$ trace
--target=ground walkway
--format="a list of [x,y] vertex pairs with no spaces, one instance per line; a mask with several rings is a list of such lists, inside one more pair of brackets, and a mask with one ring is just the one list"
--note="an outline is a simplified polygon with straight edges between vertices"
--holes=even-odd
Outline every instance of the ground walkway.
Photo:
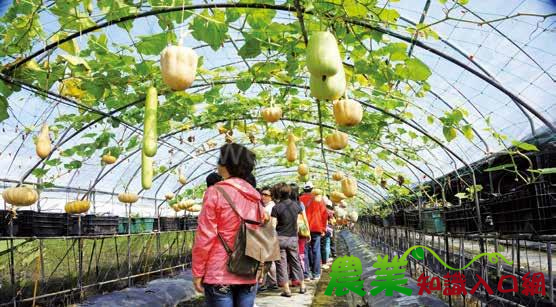
[[[329,269],[325,268],[319,280],[307,282],[307,291],[304,295],[298,293],[299,287],[292,287],[292,297],[288,298],[280,296],[280,290],[270,290],[259,293],[256,300],[256,307],[271,307],[308,306],[317,307],[332,306],[337,307],[372,306],[447,306],[444,302],[436,297],[424,295],[402,296],[397,293],[392,297],[387,297],[382,294],[375,296],[368,295],[361,297],[350,292],[347,296],[325,296],[324,292],[330,280]],[[154,280],[141,287],[135,287],[89,298],[81,306],[113,306],[154,307],[161,306],[199,307],[204,306],[203,298],[193,290],[191,271],[185,271],[174,277]],[[373,273],[376,269],[372,267],[378,253],[362,241],[360,237],[347,231],[341,231],[337,238],[337,256],[350,255],[355,256],[361,260],[363,270],[364,290],[369,293],[370,287],[370,281],[375,277]],[[416,288],[415,280],[410,280],[408,287]]]

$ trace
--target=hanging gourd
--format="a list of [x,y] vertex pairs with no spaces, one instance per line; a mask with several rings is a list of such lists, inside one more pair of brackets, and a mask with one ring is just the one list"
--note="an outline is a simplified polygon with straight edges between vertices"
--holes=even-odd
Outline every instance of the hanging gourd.
[[335,172],[332,176],[332,179],[336,181],[342,181],[340,180],[344,179],[344,177],[343,173],[339,172]]
[[165,195],[165,199],[169,201],[170,200],[171,200],[175,197],[174,193],[170,192],[166,194]]
[[273,123],[279,120],[282,116],[282,109],[278,106],[274,106],[272,107],[268,107],[263,109],[261,113],[264,120],[265,121],[269,123]]
[[196,204],[186,209],[186,211],[191,212],[197,212],[201,211],[201,205]]
[[339,49],[335,38],[333,34],[327,31],[321,31],[317,32],[313,32],[309,39],[306,50],[306,56],[307,68],[311,74],[319,77],[326,76],[331,76],[337,74],[341,68],[341,61],[342,61]]
[[180,211],[181,210],[178,205],[179,204],[175,204],[171,205],[171,207],[176,213]]
[[108,165],[113,164],[116,162],[117,158],[113,156],[109,153],[102,156],[101,160],[103,163]]
[[354,100],[346,98],[344,99],[337,100],[333,102],[333,112],[335,119],[336,123],[341,126],[354,126],[360,123],[363,117],[363,110],[361,104]]
[[340,150],[344,148],[348,145],[348,135],[345,133],[339,131],[335,131],[335,132],[325,137],[325,144],[331,149],[336,150]]
[[153,169],[153,158],[149,157],[143,153],[142,156],[142,163],[141,167],[142,173],[142,186],[144,190],[151,189],[154,170]]
[[353,223],[357,222],[358,218],[358,212],[354,211],[351,211],[348,216],[348,217]]
[[22,186],[9,188],[3,191],[2,196],[5,202],[11,205],[16,207],[29,206],[35,203],[38,199],[38,192],[33,188],[29,186]]
[[333,191],[330,195],[330,200],[334,203],[338,203],[347,198],[343,193],[337,191]]
[[181,185],[185,185],[187,183],[187,179],[186,178],[181,172],[181,168],[178,168],[178,181]]
[[286,157],[289,162],[294,162],[297,158],[297,150],[296,143],[294,143],[298,140],[297,138],[294,134],[290,133],[289,135],[288,133],[288,141],[286,153]]
[[300,176],[307,176],[309,172],[309,168],[306,164],[302,163],[300,164],[299,165],[297,171]]
[[228,132],[228,130],[223,126],[225,125],[220,125],[217,127],[219,134],[223,134]]
[[337,74],[327,77],[323,78],[323,77],[311,74],[310,77],[310,92],[312,97],[322,100],[334,100],[338,99],[344,95],[347,86],[346,81],[345,73],[343,67]]
[[157,141],[158,137],[157,130],[157,118],[158,98],[157,91],[155,87],[149,87],[146,98],[145,103],[144,127],[143,144],[143,154],[149,157],[154,157],[157,151]]
[[66,203],[65,208],[65,212],[69,214],[77,214],[86,213],[90,208],[90,202],[87,200],[75,200],[77,201],[73,201]]
[[181,91],[189,88],[195,79],[198,62],[198,57],[194,50],[188,47],[183,47],[183,40],[185,36],[182,34],[179,40],[179,44],[176,46],[168,46],[162,51],[160,60],[162,79],[172,90]]
[[342,190],[343,194],[347,197],[352,197],[356,195],[357,193],[357,180],[353,178],[344,178],[341,182]]
[[41,128],[41,130],[37,138],[36,143],[36,152],[38,156],[42,159],[43,159],[47,158],[50,153],[52,149],[52,147],[51,140],[49,134],[49,128],[47,124],[43,124]]
[[118,194],[118,200],[123,203],[127,203],[131,204],[137,202],[139,198],[137,194],[133,193],[129,193],[125,192],[126,193],[122,193]]

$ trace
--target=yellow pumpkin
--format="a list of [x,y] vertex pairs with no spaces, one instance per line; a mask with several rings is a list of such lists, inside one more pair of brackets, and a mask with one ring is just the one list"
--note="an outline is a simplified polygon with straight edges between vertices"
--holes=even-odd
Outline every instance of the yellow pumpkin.
[[341,99],[333,102],[333,111],[335,119],[337,124],[341,126],[354,126],[360,123],[363,117],[363,110],[361,105],[359,102],[349,99]]
[[174,193],[168,192],[170,193],[165,194],[165,199],[167,200],[171,200],[175,197]]
[[3,191],[2,196],[5,202],[13,206],[18,207],[25,206],[29,206],[35,203],[38,199],[38,192],[34,188],[27,186],[21,186],[19,187],[15,187],[9,188]]
[[49,134],[49,128],[47,124],[43,124],[41,128],[41,130],[37,138],[36,143],[36,152],[38,156],[42,159],[43,159],[47,158],[50,153],[52,149],[52,147],[51,140]]
[[347,198],[343,193],[337,191],[333,191],[330,195],[330,200],[334,203],[338,203]]
[[336,181],[342,181],[340,180],[344,179],[344,175],[340,172],[336,172],[332,175],[332,179]]
[[312,33],[309,39],[306,50],[306,61],[309,72],[317,76],[328,76],[335,75],[341,68],[341,61],[342,61],[339,49],[335,38],[333,34],[327,31],[317,31]]
[[118,200],[123,203],[127,203],[131,204],[137,202],[139,198],[137,194],[131,193],[120,193],[118,196]]
[[306,164],[302,163],[298,166],[298,173],[300,176],[304,176],[308,175],[309,171],[309,167]]
[[357,193],[357,180],[353,178],[344,178],[341,182],[343,194],[347,197],[352,197],[356,195]]
[[310,91],[311,95],[317,99],[324,100],[334,100],[338,99],[344,95],[347,85],[346,81],[345,72],[342,68],[338,73],[332,76],[324,77],[319,76],[315,75],[310,75]]
[[194,50],[190,48],[181,46],[181,42],[179,46],[168,46],[162,51],[160,60],[162,79],[172,90],[180,91],[189,88],[194,81],[196,74],[198,62],[198,57]]
[[330,135],[329,135],[325,138],[325,142],[327,146],[331,149],[335,150],[339,150],[345,148],[348,144],[348,135],[345,133],[338,131],[337,131]]
[[117,158],[109,154],[105,154],[107,155],[103,155],[101,159],[103,163],[110,165],[110,164],[114,164],[116,162]]
[[288,136],[288,143],[286,153],[286,157],[289,162],[294,162],[297,158],[297,148],[295,142],[297,141],[297,137],[294,135],[290,133]]
[[278,121],[282,116],[282,109],[278,106],[274,106],[272,107],[264,108],[261,113],[263,118],[266,122],[272,123]]
[[65,212],[69,214],[77,214],[86,213],[90,208],[90,202],[87,200],[75,200],[77,201],[72,201],[67,203],[65,206]]

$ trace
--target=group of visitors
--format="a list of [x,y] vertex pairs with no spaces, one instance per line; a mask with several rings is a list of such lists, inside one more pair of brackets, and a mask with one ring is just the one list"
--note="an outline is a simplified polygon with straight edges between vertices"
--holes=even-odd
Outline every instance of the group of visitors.
[[[310,183],[306,183],[300,196],[298,184],[293,183],[289,184],[282,182],[270,187],[256,188],[256,180],[252,173],[256,163],[255,154],[242,145],[232,143],[224,145],[220,150],[217,173],[207,176],[207,188],[203,200],[203,206],[198,218],[198,224],[192,254],[192,263],[193,282],[197,291],[204,292],[207,306],[253,306],[257,291],[281,288],[281,295],[287,297],[292,295],[291,287],[299,287],[299,293],[306,293],[306,281],[320,279],[321,268],[329,266],[335,252],[332,226],[335,222],[331,203],[325,195],[317,197],[311,193],[314,186]],[[280,252],[279,260],[264,266],[270,269],[262,276],[247,276],[234,274],[229,271],[228,259],[231,255],[228,247],[234,247],[236,236],[242,224],[249,228],[258,227],[251,224],[262,224],[266,225],[271,222],[276,231]]]

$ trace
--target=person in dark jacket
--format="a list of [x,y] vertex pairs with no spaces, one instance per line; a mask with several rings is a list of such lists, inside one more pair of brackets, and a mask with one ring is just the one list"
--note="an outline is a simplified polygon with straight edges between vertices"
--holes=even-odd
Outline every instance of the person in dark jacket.
[[302,212],[300,205],[290,199],[291,190],[290,186],[285,183],[279,183],[273,189],[273,198],[279,202],[272,209],[271,215],[276,221],[276,229],[280,246],[281,259],[276,262],[277,270],[277,275],[278,285],[282,287],[283,291],[281,295],[287,297],[291,297],[291,292],[289,286],[288,266],[296,279],[300,284],[300,293],[306,293],[306,288],[304,282],[303,273],[298,254],[298,232],[297,223],[298,217]]

